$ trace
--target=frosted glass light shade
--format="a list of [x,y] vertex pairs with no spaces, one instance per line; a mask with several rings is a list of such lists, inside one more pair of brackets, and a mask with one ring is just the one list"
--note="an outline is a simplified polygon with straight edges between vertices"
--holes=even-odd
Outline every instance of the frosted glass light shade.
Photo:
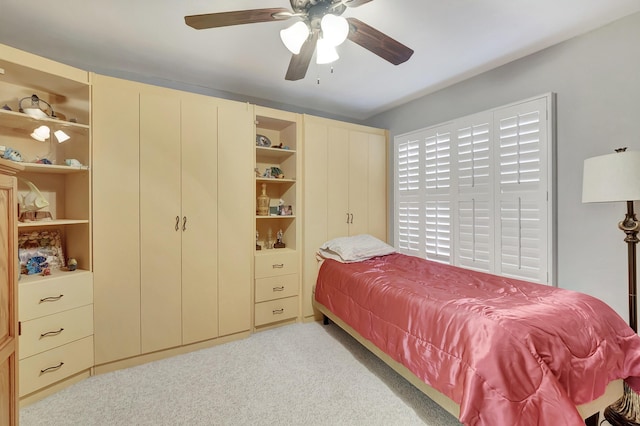
[[58,141],[58,143],[62,143],[70,139],[70,136],[63,131],[62,130],[58,130],[53,133]]
[[299,54],[302,46],[309,36],[310,32],[309,28],[305,22],[299,21],[290,27],[286,29],[280,30],[280,36],[283,43],[291,53],[295,54]]
[[334,45],[320,37],[317,42],[316,51],[316,64],[327,64],[336,61],[339,57]]
[[42,125],[35,129],[30,136],[34,139],[41,142],[45,142],[50,136],[50,131],[49,127]]
[[343,43],[347,38],[349,31],[349,25],[347,20],[343,17],[330,14],[326,14],[321,21],[321,30],[322,28],[323,39],[334,46],[337,46]]
[[584,161],[582,202],[611,202],[640,200],[640,151],[625,151],[589,158]]

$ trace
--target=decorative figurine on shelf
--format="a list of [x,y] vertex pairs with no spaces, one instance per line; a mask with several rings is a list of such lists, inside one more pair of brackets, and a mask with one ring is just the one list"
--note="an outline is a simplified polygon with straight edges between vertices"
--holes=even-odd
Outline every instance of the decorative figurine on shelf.
[[271,171],[270,173],[272,178],[274,178],[283,179],[285,176],[283,172],[280,168],[276,167],[271,167]]
[[262,192],[261,190],[261,194],[257,198],[257,216],[269,216],[269,198],[266,192],[266,185],[264,182],[261,186]]
[[77,269],[78,265],[78,263],[76,259],[74,258],[69,258],[67,262],[67,270],[70,271],[74,271]]
[[259,233],[256,229],[256,248],[254,249],[259,250],[261,250],[262,249],[258,242],[259,238]]
[[45,198],[36,186],[32,182],[25,179],[19,178],[19,181],[25,184],[30,190],[25,194],[20,194],[20,200],[19,209],[20,213],[19,217],[19,221],[24,222],[28,222],[44,220],[52,220],[52,216],[50,212],[43,210],[49,205],[49,201]]
[[285,242],[284,244],[282,240],[283,238],[283,231],[280,229],[277,233],[277,240],[275,244],[274,243],[274,248],[284,248],[286,247]]
[[269,228],[267,234],[267,238],[266,247],[267,249],[271,249],[274,248],[274,243],[273,239],[272,230],[273,229]]
[[48,268],[49,266],[44,256],[33,256],[26,262],[25,266],[27,275],[32,275],[42,273],[44,269]]
[[6,147],[3,156],[4,159],[7,159],[16,162],[22,162],[23,160],[22,155],[17,151],[10,147]]

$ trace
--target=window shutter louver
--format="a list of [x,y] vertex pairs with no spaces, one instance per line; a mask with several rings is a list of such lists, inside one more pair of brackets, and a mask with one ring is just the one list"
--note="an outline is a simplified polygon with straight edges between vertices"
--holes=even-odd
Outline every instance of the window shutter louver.
[[421,222],[420,212],[421,204],[419,201],[401,201],[398,206],[397,215],[397,248],[406,253],[417,255],[421,254],[420,236]]

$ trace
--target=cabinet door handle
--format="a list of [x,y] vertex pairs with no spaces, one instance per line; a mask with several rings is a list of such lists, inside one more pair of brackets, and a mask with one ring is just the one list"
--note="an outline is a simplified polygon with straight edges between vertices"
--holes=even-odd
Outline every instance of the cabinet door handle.
[[183,216],[183,223],[182,230],[185,231],[186,231],[186,226],[187,220],[186,216]]
[[350,224],[353,224],[353,214],[350,214]]
[[49,297],[41,298],[39,302],[41,303],[46,302],[52,302],[60,300],[64,295],[62,294],[58,296],[53,296]]
[[276,309],[272,311],[273,315],[283,314],[284,312],[284,308],[279,308],[281,309]]
[[179,228],[180,221],[180,217],[178,216],[176,216],[176,218],[175,231],[179,231],[180,227]]
[[65,364],[62,362],[61,361],[58,365],[50,367],[43,369],[40,370],[41,373],[45,373],[47,372],[56,370],[62,367]]
[[346,223],[349,224],[349,213],[346,213],[346,218],[347,216]]
[[41,334],[40,337],[46,337],[59,335],[64,329],[65,328],[60,328],[60,329],[56,331],[52,331],[44,333]]
[[280,269],[284,268],[284,264],[282,263],[280,264],[273,264],[272,267],[274,269]]
[[276,286],[278,287],[273,287],[273,291],[275,292],[279,292],[284,291],[285,287],[283,286]]

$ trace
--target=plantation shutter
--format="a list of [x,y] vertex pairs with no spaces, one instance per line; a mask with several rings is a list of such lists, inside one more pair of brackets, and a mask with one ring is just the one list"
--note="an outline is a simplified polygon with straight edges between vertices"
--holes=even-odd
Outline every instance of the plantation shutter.
[[396,246],[403,252],[420,256],[424,256],[424,250],[420,243],[424,225],[422,219],[421,211],[420,160],[420,135],[410,135],[405,139],[398,142],[395,150],[396,178],[396,186],[395,190],[397,207],[396,212],[396,218],[397,224],[395,232]]
[[547,189],[549,160],[548,162],[547,120],[548,121],[547,105],[544,98],[497,110],[494,115],[495,131],[497,139],[498,160],[496,178],[497,191],[496,225],[500,230],[500,237],[497,241],[499,258],[496,263],[496,273],[541,282],[548,282],[548,254],[549,214]]
[[488,113],[481,113],[460,121],[456,132],[457,158],[457,249],[455,253],[456,265],[489,272],[492,270],[494,245],[493,241],[492,198],[493,187],[492,174],[492,150],[491,146],[492,114]]
[[551,284],[553,279],[553,240],[551,195],[552,177],[551,121],[552,94],[457,119],[451,122],[396,137],[394,150],[395,182],[395,247],[401,252],[463,267],[538,282]]
[[452,133],[448,127],[433,129],[425,134],[423,163],[424,167],[424,190],[425,239],[426,258],[443,262],[451,263],[452,258],[451,235],[452,224],[451,215],[451,197],[452,163],[451,137]]

